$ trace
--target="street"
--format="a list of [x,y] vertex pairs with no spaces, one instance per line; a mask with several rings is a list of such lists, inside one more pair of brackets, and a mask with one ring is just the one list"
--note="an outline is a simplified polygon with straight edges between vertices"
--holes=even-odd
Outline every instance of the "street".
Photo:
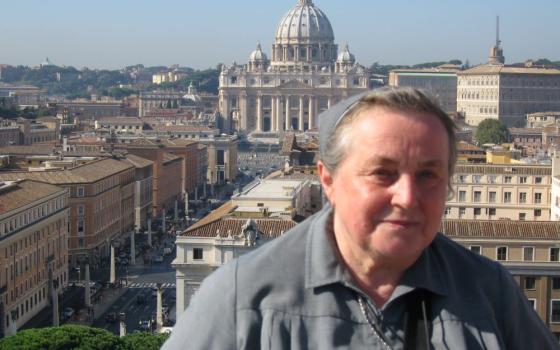
[[[175,310],[175,271],[170,265],[175,256],[175,252],[165,257],[163,263],[154,263],[150,266],[139,263],[135,266],[128,267],[128,276],[126,285],[121,287],[125,289],[124,293],[110,305],[104,313],[100,315],[96,315],[96,320],[92,326],[102,328],[119,335],[119,324],[118,319],[120,312],[126,315],[125,322],[128,334],[136,330],[141,331],[140,321],[153,321],[155,328],[155,320],[157,299],[155,290],[157,283],[161,283],[163,290],[163,305],[169,308],[169,318],[174,320]],[[114,320],[107,320],[108,313],[116,316]],[[119,270],[119,278],[125,278],[120,269]]]

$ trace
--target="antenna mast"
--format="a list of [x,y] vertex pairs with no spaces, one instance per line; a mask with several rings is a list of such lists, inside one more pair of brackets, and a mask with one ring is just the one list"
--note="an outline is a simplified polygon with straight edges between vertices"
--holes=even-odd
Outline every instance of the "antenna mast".
[[496,19],[496,47],[499,47],[501,43],[500,39],[499,38],[499,16],[497,16]]

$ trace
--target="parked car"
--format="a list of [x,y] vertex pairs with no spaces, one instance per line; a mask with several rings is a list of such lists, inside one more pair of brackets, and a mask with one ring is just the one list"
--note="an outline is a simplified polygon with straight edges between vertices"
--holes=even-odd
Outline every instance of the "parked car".
[[64,319],[69,319],[73,316],[75,312],[73,308],[69,307],[63,308],[62,315]]
[[149,320],[142,320],[139,322],[139,326],[142,331],[151,331],[151,321]]

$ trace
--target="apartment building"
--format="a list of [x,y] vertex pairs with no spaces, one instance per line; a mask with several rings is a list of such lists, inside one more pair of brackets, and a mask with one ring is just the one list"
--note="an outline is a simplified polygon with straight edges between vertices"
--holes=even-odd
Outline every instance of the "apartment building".
[[181,139],[194,139],[206,147],[208,165],[206,179],[211,184],[222,184],[228,181],[234,181],[238,173],[237,161],[238,137],[235,135],[230,135],[220,134],[218,129],[206,127],[202,127],[183,125],[161,125],[153,126],[153,131],[145,131],[146,135],[157,137],[164,139],[172,138]]
[[560,339],[560,222],[489,221],[468,220],[444,220],[439,231],[472,251],[499,262],[507,268],[518,283],[520,287],[543,321],[549,326],[551,331]]
[[171,138],[161,140],[168,152],[182,158],[182,192],[188,193],[198,199],[199,190],[202,190],[206,183],[206,176],[208,165],[207,148],[196,141],[188,139]]
[[92,161],[70,169],[33,172],[18,171],[14,172],[0,172],[0,181],[12,181],[20,179],[27,179],[44,182],[66,188],[69,193],[69,213],[68,246],[69,262],[71,266],[75,266],[87,258],[94,265],[109,256],[111,243],[120,240],[124,234],[134,229],[134,197],[135,169],[133,165],[120,159],[112,158],[106,158]]
[[510,164],[501,165],[493,164],[457,164],[451,185],[454,197],[447,201],[444,215],[445,219],[509,220],[532,221],[546,221],[551,220],[550,206],[551,200],[551,189],[554,176],[560,175],[560,163],[557,159],[552,165],[532,165]]
[[475,67],[458,73],[457,90],[457,111],[463,114],[467,123],[471,125],[478,125],[483,119],[498,119],[510,127],[522,127],[526,125],[526,114],[556,110],[560,110],[560,70],[529,67],[517,67],[487,64]]
[[529,128],[536,128],[549,126],[554,125],[560,125],[560,112],[539,112],[537,113],[531,113],[527,114],[526,119],[527,117],[527,122],[526,126]]
[[551,205],[551,220],[556,221],[560,221],[560,176],[555,176],[552,178]]
[[446,64],[441,66],[433,68],[415,69],[400,69],[389,71],[389,85],[397,87],[411,87],[420,89],[427,93],[436,99],[444,111],[448,113],[455,113],[457,110],[457,74],[460,70],[460,66],[450,64]]
[[0,338],[12,334],[40,311],[51,304],[52,297],[61,293],[68,281],[68,221],[69,213],[67,189],[44,183],[28,180],[0,182]]
[[183,159],[168,152],[164,144],[159,140],[154,140],[142,138],[135,138],[132,142],[125,144],[120,144],[116,147],[126,150],[129,153],[149,160],[153,162],[152,187],[152,217],[156,217],[161,215],[162,211],[170,209],[174,207],[176,201],[181,199],[182,189],[182,167]]
[[134,117],[104,117],[95,121],[94,126],[96,130],[104,129],[110,132],[117,133],[124,133],[133,134],[137,135],[142,133],[143,122],[140,118]]

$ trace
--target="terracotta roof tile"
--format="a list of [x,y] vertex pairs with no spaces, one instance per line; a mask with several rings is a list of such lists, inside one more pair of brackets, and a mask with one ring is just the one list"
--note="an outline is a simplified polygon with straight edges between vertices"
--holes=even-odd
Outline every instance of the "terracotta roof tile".
[[22,179],[28,179],[55,184],[91,183],[133,167],[129,162],[121,161],[111,158],[105,158],[86,163],[70,169],[64,170],[51,170],[36,172],[0,172],[0,180],[8,181]]
[[60,192],[65,192],[66,189],[56,186],[44,183],[28,180],[24,180],[10,186],[4,188],[0,186],[0,215],[30,204],[50,195]]
[[550,176],[552,173],[552,169],[550,165],[513,165],[509,164],[505,165],[483,164],[466,164],[460,163],[455,168],[455,174],[496,174],[519,175],[531,175]]
[[479,238],[512,239],[539,239],[560,240],[560,222],[535,222],[521,221],[499,220],[492,221],[472,220],[443,220],[439,231],[452,238]]
[[[215,237],[219,234],[223,237],[227,237],[230,232],[232,236],[241,233],[243,225],[247,222],[248,218],[241,218],[225,217],[197,227],[193,229],[191,228],[180,235],[187,237]],[[294,221],[274,218],[260,218],[258,219],[252,219],[256,224],[258,231],[262,233],[263,238],[269,239],[278,237],[298,224]]]

